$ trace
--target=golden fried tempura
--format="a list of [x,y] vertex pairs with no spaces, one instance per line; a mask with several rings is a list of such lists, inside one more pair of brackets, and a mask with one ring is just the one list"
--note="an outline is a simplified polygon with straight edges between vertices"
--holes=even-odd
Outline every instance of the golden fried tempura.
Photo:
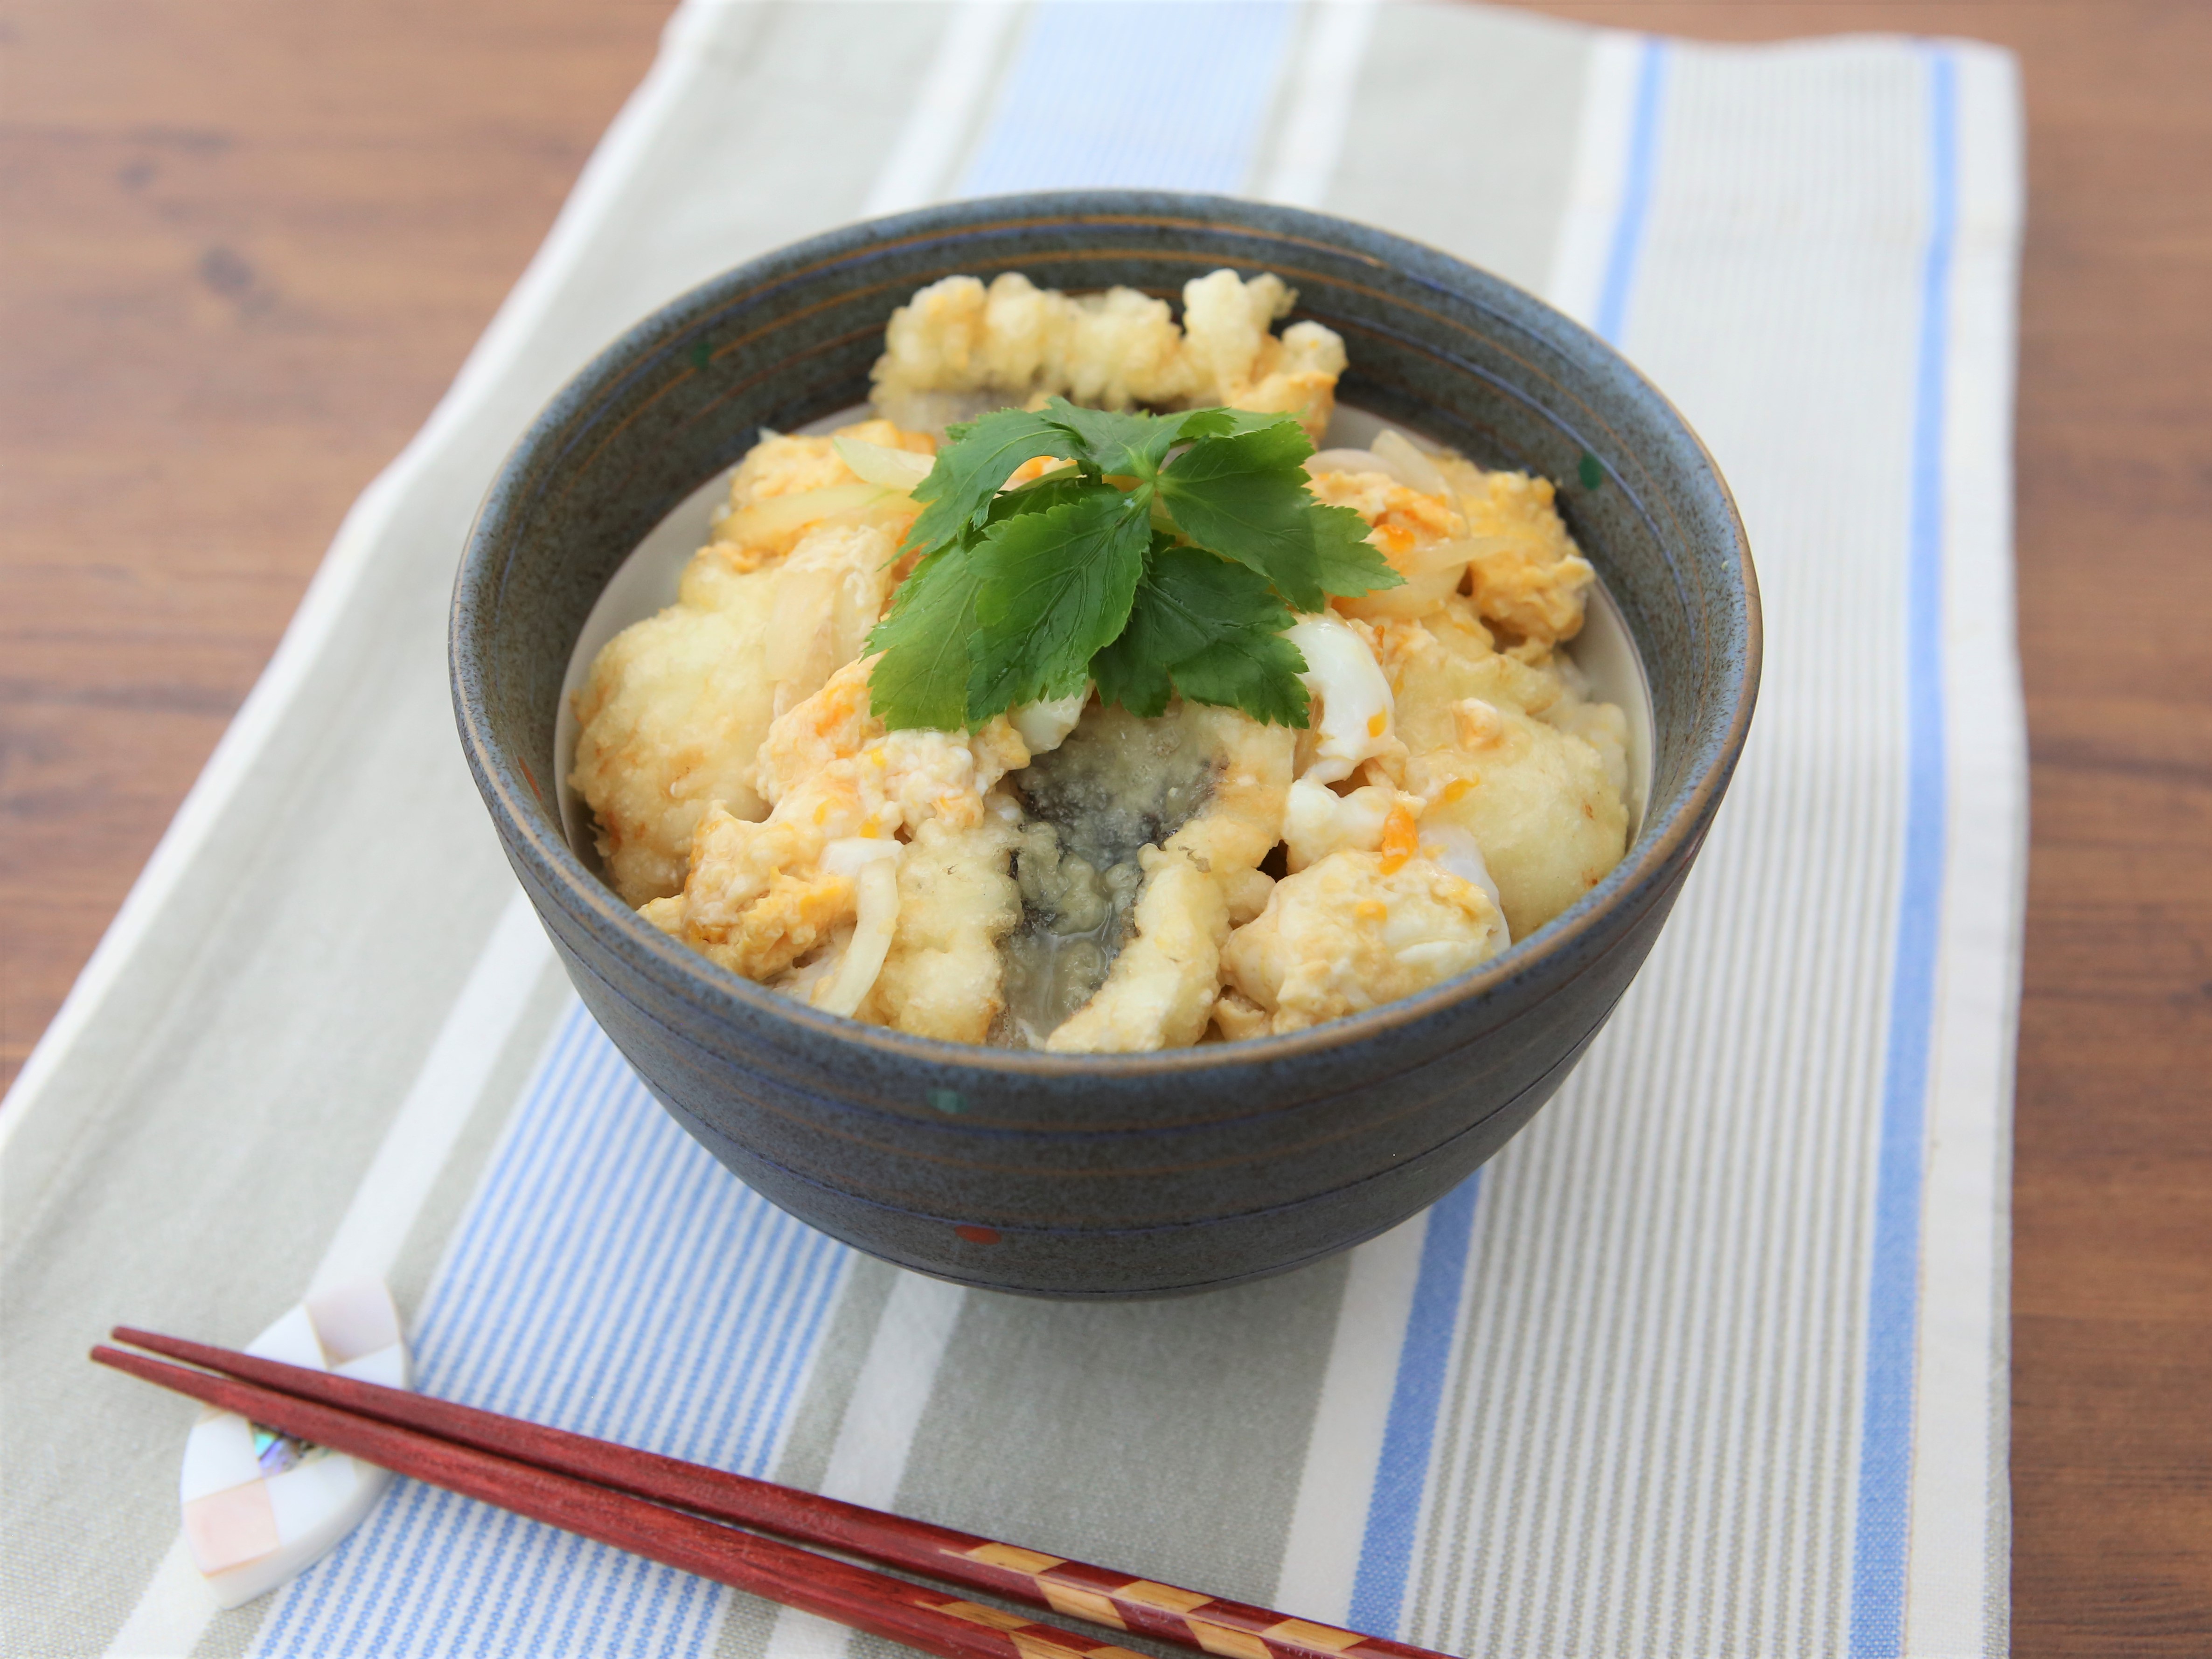
[[1274,337],[1269,325],[1290,310],[1296,296],[1272,274],[1244,281],[1224,270],[1186,284],[1184,326],[1178,329],[1167,302],[1123,287],[1080,296],[1040,289],[1018,273],[1002,274],[987,288],[973,276],[949,276],[921,290],[891,319],[873,376],[876,406],[904,425],[929,426],[982,402],[1031,405],[1053,394],[1098,408],[1226,406],[1296,415],[1316,440],[1333,414],[1335,382],[1346,366],[1341,339],[1320,324],[1298,323]]
[[1233,920],[1264,901],[1267,879],[1256,867],[1280,839],[1295,744],[1290,728],[1261,725],[1240,711],[1183,703],[1165,717],[1186,722],[1200,751],[1218,757],[1207,801],[1160,848],[1146,848],[1139,855],[1144,876],[1133,914],[1134,938],[1117,956],[1098,991],[1052,1033],[1047,1045],[1059,1053],[1143,1050],[1194,1043],[1206,1030],[1220,984],[1220,950]]
[[769,805],[755,788],[755,757],[776,714],[817,690],[832,672],[857,654],[888,597],[893,543],[883,529],[827,524],[816,528],[785,561],[706,585],[691,580],[713,549],[699,555],[678,604],[623,631],[601,651],[574,702],[580,732],[571,781],[595,816],[599,849],[616,890],[633,905],[673,893],[683,884],[692,834],[716,802],[738,818],[759,818]]
[[957,828],[942,819],[926,819],[916,830],[900,863],[898,928],[869,1000],[858,1017],[919,1036],[971,1043],[983,1043],[1004,1006],[1004,965],[999,945],[1021,920],[1021,896],[1010,869],[1016,837],[1013,810],[993,810],[972,827]]
[[[1410,750],[1402,783],[1428,802],[1421,824],[1453,823],[1473,836],[1496,885],[1514,937],[1521,939],[1582,896],[1618,862],[1624,850],[1627,817],[1620,780],[1625,770],[1625,719],[1612,706],[1586,704],[1556,666],[1534,666],[1496,651],[1479,649],[1473,629],[1446,627],[1440,635],[1424,622],[1390,624],[1373,631],[1396,692],[1399,728]],[[1584,738],[1553,721],[1568,716],[1609,737],[1610,757]]]
[[1251,1007],[1268,1015],[1268,1030],[1283,1034],[1413,994],[1474,967],[1504,947],[1508,939],[1496,906],[1481,889],[1425,857],[1348,850],[1335,852],[1277,884],[1262,914],[1230,936],[1222,958],[1230,982]]

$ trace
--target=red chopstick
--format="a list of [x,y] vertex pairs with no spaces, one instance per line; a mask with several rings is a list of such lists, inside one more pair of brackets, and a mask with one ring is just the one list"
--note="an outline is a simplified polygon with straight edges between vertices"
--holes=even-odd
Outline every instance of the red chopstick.
[[248,1382],[190,1369],[101,1346],[91,1350],[94,1360],[300,1437],[577,1534],[950,1659],[1143,1659],[1143,1656],[1011,1614],[563,1474]]
[[427,1396],[127,1328],[116,1328],[115,1340],[544,1469],[577,1477],[633,1495],[859,1556],[1090,1621],[1237,1659],[1442,1659],[1427,1650],[1357,1633],[800,1491]]

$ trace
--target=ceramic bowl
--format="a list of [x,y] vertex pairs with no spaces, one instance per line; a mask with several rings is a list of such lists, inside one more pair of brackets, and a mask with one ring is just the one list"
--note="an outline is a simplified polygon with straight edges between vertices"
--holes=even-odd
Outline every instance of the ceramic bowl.
[[[1530,1120],[1588,1048],[1650,950],[1706,832],[1746,738],[1760,660],[1756,586],[1741,523],[1711,456],[1669,402],[1603,342],[1523,291],[1436,250],[1339,219],[1224,198],[1103,191],[975,200],[852,226],[758,259],[686,293],[618,339],[552,401],[505,463],[471,533],[450,621],[452,686],[463,747],[507,854],[586,1006],[669,1111],[741,1180],[811,1225],[896,1264],[972,1285],[1057,1297],[1112,1297],[1194,1291],[1297,1267],[1384,1231],[1451,1190]],[[647,926],[605,885],[562,833],[555,730],[564,674],[597,599],[647,533],[769,428],[789,431],[863,401],[887,316],[918,288],[947,274],[1017,271],[1070,292],[1125,284],[1177,301],[1185,281],[1223,267],[1280,273],[1299,293],[1297,312],[1342,334],[1352,358],[1340,399],[1456,447],[1486,465],[1528,469],[1557,480],[1565,518],[1598,570],[1641,663],[1651,706],[1648,787],[1634,841],[1619,867],[1566,913],[1476,970],[1418,995],[1292,1036],[1136,1055],[1073,1056],[936,1043],[817,1012],[720,969]]]

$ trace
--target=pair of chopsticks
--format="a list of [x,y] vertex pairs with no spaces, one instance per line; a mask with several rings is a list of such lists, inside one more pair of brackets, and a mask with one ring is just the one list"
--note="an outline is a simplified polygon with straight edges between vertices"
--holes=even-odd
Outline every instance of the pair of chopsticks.
[[186,1363],[179,1365],[100,1345],[94,1360],[294,1436],[579,1534],[949,1659],[1143,1659],[1126,1649],[804,1548],[781,1539],[836,1551],[1120,1631],[1133,1632],[1229,1659],[1442,1659],[1425,1650],[1340,1629],[470,1407],[130,1328],[115,1328],[114,1340]]

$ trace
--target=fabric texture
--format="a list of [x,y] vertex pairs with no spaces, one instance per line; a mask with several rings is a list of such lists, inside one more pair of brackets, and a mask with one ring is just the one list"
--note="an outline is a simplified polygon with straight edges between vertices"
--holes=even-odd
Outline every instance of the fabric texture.
[[[82,1359],[115,1322],[239,1342],[315,1285],[381,1272],[408,1312],[423,1389],[1462,1655],[1985,1655],[2007,1650],[2007,1199],[2025,816],[2023,723],[2011,630],[2010,417],[2021,136],[2012,61],[1975,44],[1860,38],[1737,49],[1604,33],[1468,5],[736,5],[691,0],[534,262],[426,429],[350,514],[295,623],[0,1115],[6,1393],[5,1649],[27,1654],[692,1654],[829,1659],[887,1645],[405,1481],[335,1553],[270,1599],[218,1615],[178,1542],[174,1480],[189,1409]],[[1545,295],[1613,340],[1680,404],[1738,493],[1764,589],[1765,688],[1739,777],[1656,954],[1561,1096],[1478,1178],[1388,1237],[1294,1276],[1182,1303],[1065,1307],[954,1289],[854,1255],[753,1197],[676,1128],[574,1002],[505,869],[451,734],[442,636],[453,563],[485,483],[529,416],[606,338],[698,279],[831,224],[963,193],[1093,184],[1221,190],[1308,204],[1431,241]]]

